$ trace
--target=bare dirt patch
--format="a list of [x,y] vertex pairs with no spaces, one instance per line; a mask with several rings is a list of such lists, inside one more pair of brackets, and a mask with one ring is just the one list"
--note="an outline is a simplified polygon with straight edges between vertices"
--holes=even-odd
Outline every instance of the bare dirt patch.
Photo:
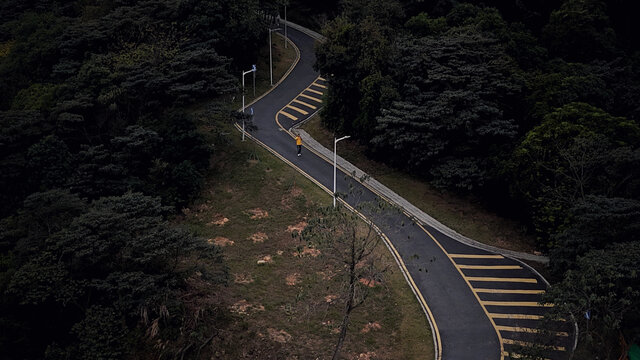
[[250,303],[247,300],[243,299],[235,303],[230,307],[230,311],[241,315],[248,315],[250,312],[263,311],[265,310],[263,306],[259,304],[255,305]]
[[294,286],[300,283],[300,277],[301,277],[299,273],[295,273],[288,275],[286,278],[286,284],[290,286]]
[[210,244],[214,244],[221,247],[230,246],[234,245],[235,242],[225,237],[216,237],[212,239],[208,239],[207,242]]
[[306,228],[307,224],[307,222],[306,221],[302,221],[294,225],[290,225],[287,227],[287,231],[293,233],[294,231],[301,232]]
[[225,217],[221,214],[214,214],[212,220],[208,225],[224,226],[225,224],[229,222],[229,219]]
[[235,273],[234,276],[234,282],[240,284],[246,284],[253,283],[254,281],[253,275],[249,274]]
[[291,254],[295,257],[306,257],[304,256],[318,257],[321,253],[321,251],[315,248],[312,248],[306,247],[301,251],[296,251]]
[[268,213],[267,211],[260,208],[255,208],[253,209],[247,210],[248,215],[249,214],[251,219],[261,219],[266,218],[268,217]]
[[253,234],[249,239],[253,241],[253,243],[262,243],[267,240],[268,240],[268,235],[262,232],[258,232],[258,233]]
[[361,278],[360,277],[359,282],[369,287],[374,287],[381,284],[382,283],[373,279]]
[[359,360],[371,360],[376,359],[376,353],[374,352],[368,352],[364,353],[361,353],[354,359]]
[[373,330],[379,330],[383,327],[377,322],[370,322],[364,326],[361,330],[360,332],[364,334],[367,333],[368,333]]
[[277,330],[273,328],[268,328],[267,331],[269,335],[269,337],[272,341],[280,343],[286,343],[292,340],[292,336],[285,331],[283,330]]
[[328,303],[332,303],[337,299],[337,295],[328,295],[324,297],[325,301]]

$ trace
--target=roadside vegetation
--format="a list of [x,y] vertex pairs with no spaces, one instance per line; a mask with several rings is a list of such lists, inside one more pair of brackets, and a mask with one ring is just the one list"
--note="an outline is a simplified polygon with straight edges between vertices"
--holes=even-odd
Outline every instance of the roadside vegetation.
[[[341,2],[341,12],[322,28],[327,41],[317,46],[317,67],[330,84],[320,119],[330,134],[351,135],[360,143],[356,164],[367,168],[369,163],[361,154],[387,166],[378,168],[378,174],[389,168],[394,172],[380,175],[400,194],[414,193],[409,198],[457,230],[499,247],[504,232],[491,233],[473,225],[484,215],[461,214],[466,220],[451,221],[451,214],[458,206],[436,204],[439,196],[424,196],[435,189],[467,199],[513,221],[514,235],[523,227],[536,241],[526,241],[527,236],[510,236],[506,243],[517,249],[511,239],[523,238],[521,249],[542,251],[550,256],[549,270],[555,285],[549,295],[558,309],[575,314],[581,330],[581,346],[598,358],[616,358],[625,351],[618,341],[621,335],[628,343],[640,341],[637,312],[630,310],[640,307],[640,283],[631,264],[640,262],[636,251],[640,222],[640,163],[639,84],[640,74],[638,28],[627,3],[599,0],[566,0],[559,2],[522,1],[516,6],[496,1],[367,1],[349,0]],[[411,179],[424,184],[416,197]],[[607,273],[611,274],[594,280],[591,273]]]

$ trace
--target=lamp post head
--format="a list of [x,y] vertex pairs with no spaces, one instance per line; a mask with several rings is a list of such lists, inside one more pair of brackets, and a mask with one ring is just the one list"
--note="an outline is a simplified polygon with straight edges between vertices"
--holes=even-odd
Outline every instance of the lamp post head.
[[253,66],[252,64],[252,71],[255,72],[257,71],[255,63]]

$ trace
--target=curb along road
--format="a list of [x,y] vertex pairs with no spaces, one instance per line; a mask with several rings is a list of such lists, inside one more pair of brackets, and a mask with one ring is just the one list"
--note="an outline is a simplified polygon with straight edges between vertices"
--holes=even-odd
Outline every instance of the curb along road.
[[[371,181],[363,184],[351,176],[352,169],[358,175],[357,168],[350,169],[344,161],[337,182],[338,193],[352,193],[341,199],[345,206],[373,223],[401,268],[432,326],[437,359],[456,360],[474,360],[519,358],[514,353],[518,347],[534,345],[537,325],[549,306],[539,303],[546,286],[544,279],[503,252],[469,245],[431,221],[427,214],[417,212],[408,201],[386,191],[384,185]],[[297,158],[294,143],[288,130],[297,122],[305,120],[321,107],[323,94],[329,84],[312,69],[315,61],[313,38],[291,27],[289,35],[301,56],[287,78],[254,105],[256,129],[249,136],[329,193],[333,182],[332,163],[327,161],[325,151],[311,146],[311,139],[306,139],[302,156]],[[566,359],[571,349],[569,332],[558,331],[558,337],[553,345],[545,347],[545,357],[551,359]],[[359,208],[362,204],[371,201],[385,201],[399,205],[402,210],[390,209],[375,213]]]

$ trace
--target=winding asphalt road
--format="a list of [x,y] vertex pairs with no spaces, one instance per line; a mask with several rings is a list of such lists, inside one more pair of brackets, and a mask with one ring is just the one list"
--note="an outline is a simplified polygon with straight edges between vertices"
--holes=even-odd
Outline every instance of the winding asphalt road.
[[[344,193],[343,202],[368,218],[378,227],[432,325],[437,359],[456,360],[488,360],[518,358],[518,348],[540,343],[537,336],[541,316],[549,307],[538,302],[546,287],[545,281],[520,262],[460,243],[425,225],[417,223],[402,212],[393,208],[372,212],[360,206],[366,202],[383,201],[380,196],[347,174],[338,174],[337,188],[339,193]],[[322,95],[330,85],[312,69],[315,61],[313,38],[290,27],[289,36],[299,53],[299,60],[286,79],[260,100],[253,104],[256,129],[250,132],[250,137],[309,178],[330,194],[333,182],[331,162],[304,147],[301,158],[297,156],[295,143],[288,129],[296,123],[310,116],[322,106]],[[555,333],[552,343],[544,344],[544,357],[550,359],[567,359],[571,349],[572,335],[567,329]]]

